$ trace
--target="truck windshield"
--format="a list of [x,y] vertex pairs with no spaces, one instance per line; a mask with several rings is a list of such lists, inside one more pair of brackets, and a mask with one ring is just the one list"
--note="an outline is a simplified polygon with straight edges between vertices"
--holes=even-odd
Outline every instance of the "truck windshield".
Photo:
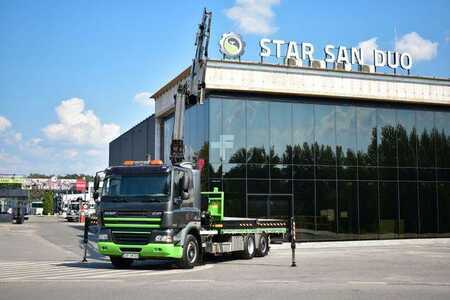
[[102,201],[108,201],[109,197],[113,198],[122,197],[120,198],[133,197],[138,197],[144,200],[153,200],[162,201],[167,200],[169,194],[170,178],[168,174],[155,174],[150,176],[110,176],[105,178],[102,193]]

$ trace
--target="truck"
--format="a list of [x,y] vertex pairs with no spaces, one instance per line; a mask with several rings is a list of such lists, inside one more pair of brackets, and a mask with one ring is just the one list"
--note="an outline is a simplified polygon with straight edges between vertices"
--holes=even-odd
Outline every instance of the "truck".
[[179,85],[175,97],[174,126],[170,150],[170,164],[166,164],[159,160],[134,161],[130,160],[124,161],[122,165],[110,167],[96,174],[94,181],[94,199],[98,199],[97,212],[98,240],[97,245],[99,253],[109,257],[113,266],[117,268],[128,268],[134,261],[144,259],[158,259],[173,260],[182,268],[191,268],[201,263],[206,254],[218,255],[230,253],[245,259],[268,255],[270,241],[275,238],[281,239],[287,234],[288,221],[279,219],[226,217],[224,207],[224,192],[214,189],[210,191],[201,191],[201,171],[194,162],[185,161],[183,135],[185,105],[202,105],[204,94],[204,70],[210,33],[211,15],[205,8],[196,38],[196,53],[191,68],[190,76],[186,82]]

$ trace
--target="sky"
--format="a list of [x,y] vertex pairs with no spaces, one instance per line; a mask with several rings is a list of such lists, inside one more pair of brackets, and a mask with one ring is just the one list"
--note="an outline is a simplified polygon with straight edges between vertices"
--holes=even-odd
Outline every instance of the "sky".
[[450,1],[363,1],[245,0],[215,1],[135,1],[102,0],[90,1],[0,0],[0,174],[17,174],[42,173],[47,174],[92,173],[107,167],[109,142],[154,112],[154,104],[148,97],[190,64],[194,54],[194,39],[203,8],[207,7],[213,13],[211,39],[209,50],[210,57],[220,59],[218,41],[223,33],[232,31],[241,34],[247,45],[242,60],[259,61],[259,39],[264,38],[313,43],[318,50],[328,44],[361,47],[365,52],[374,48],[411,53],[413,60],[411,75],[450,78]]

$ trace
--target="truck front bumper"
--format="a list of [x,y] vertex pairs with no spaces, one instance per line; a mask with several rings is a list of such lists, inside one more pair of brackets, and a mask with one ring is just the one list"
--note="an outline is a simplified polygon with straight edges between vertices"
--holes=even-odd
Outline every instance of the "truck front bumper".
[[111,242],[98,242],[97,244],[100,254],[108,256],[122,256],[123,252],[139,252],[139,258],[143,259],[160,258],[172,258],[177,259],[182,257],[183,248],[180,246],[172,244],[154,243],[150,243],[146,245],[122,245]]

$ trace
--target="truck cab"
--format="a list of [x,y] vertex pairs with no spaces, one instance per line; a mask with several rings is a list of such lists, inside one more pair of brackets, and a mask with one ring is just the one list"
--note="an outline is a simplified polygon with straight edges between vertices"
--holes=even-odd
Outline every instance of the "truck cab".
[[[134,259],[157,258],[183,260],[183,247],[186,243],[186,237],[195,237],[194,257],[190,262],[186,260],[180,263],[188,266],[197,261],[200,255],[201,200],[200,185],[200,173],[188,163],[175,166],[164,165],[160,160],[153,160],[148,162],[141,162],[125,161],[123,166],[110,167],[104,171],[103,187],[100,194],[95,195],[100,198],[97,209],[98,225],[100,229],[98,237],[98,249],[101,254],[109,256],[114,266],[119,267],[127,267]],[[99,180],[96,175],[95,185],[99,186]]]

